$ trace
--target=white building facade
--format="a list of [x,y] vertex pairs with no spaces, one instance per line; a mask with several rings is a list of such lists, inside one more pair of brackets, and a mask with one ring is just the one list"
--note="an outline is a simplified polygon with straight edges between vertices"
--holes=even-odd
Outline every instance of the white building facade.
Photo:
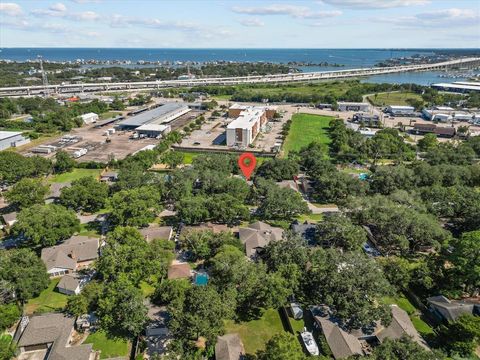
[[25,138],[22,134],[22,132],[2,131],[0,131],[0,151],[3,150],[7,149],[11,147],[17,147],[26,144],[30,142],[30,138]]

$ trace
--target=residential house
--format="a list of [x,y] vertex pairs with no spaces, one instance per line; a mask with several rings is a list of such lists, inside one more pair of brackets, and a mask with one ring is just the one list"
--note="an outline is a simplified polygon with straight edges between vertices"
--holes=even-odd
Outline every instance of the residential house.
[[342,327],[336,318],[331,315],[329,310],[325,307],[311,309],[315,321],[314,326],[323,334],[328,345],[335,359],[342,359],[356,355],[367,355],[371,352],[373,347],[385,341],[385,339],[398,339],[404,336],[409,336],[415,342],[429,351],[429,349],[426,343],[416,330],[407,313],[396,305],[391,306],[392,321],[386,328],[378,322],[370,327],[366,327],[361,329],[348,330]]
[[192,270],[189,263],[183,262],[173,261],[171,265],[169,266],[167,275],[168,279],[188,279],[192,277]]
[[110,171],[106,172],[104,172],[104,173],[100,175],[100,181],[103,182],[114,182],[118,180],[118,172]]
[[480,315],[480,302],[473,302],[461,300],[450,300],[442,295],[427,298],[428,305],[431,312],[440,319],[446,322],[451,322],[456,320],[460,316],[464,314],[475,314]]
[[[24,328],[20,329],[21,333],[18,343],[20,354],[29,353],[29,358],[33,358],[53,360],[94,360],[96,356],[91,344],[81,345],[71,345],[75,319],[59,313],[49,313],[51,314],[30,317],[25,323]],[[35,351],[35,355],[31,354]]]
[[87,284],[91,277],[86,275],[72,274],[67,274],[62,277],[57,285],[58,292],[68,295],[78,295],[86,284]]
[[47,272],[51,277],[55,277],[67,274],[81,269],[86,268],[98,258],[99,244],[99,239],[85,236],[74,236],[59,245],[42,249],[41,258],[44,262],[47,268]]
[[167,326],[167,324],[169,317],[166,307],[160,307],[153,304],[147,299],[144,303],[148,310],[147,314],[148,320],[145,330],[146,352],[148,356],[153,356],[154,354],[161,355],[166,352],[168,344],[172,338],[172,336]]
[[263,249],[267,245],[272,241],[276,241],[282,239],[284,231],[281,228],[273,227],[263,222],[258,221],[249,225],[246,227],[239,228],[239,238],[242,243],[245,247],[245,251],[247,256],[251,258],[255,258]]
[[147,242],[149,242],[155,239],[171,240],[173,233],[173,227],[169,226],[162,226],[150,225],[150,226],[146,228],[140,229],[140,232],[144,237]]
[[281,188],[286,188],[299,192],[299,189],[297,184],[296,181],[292,180],[285,180],[275,183]]
[[217,342],[215,346],[215,360],[239,360],[244,359],[245,353],[244,346],[238,334],[228,334],[217,337]]
[[17,219],[17,214],[16,212],[12,212],[10,213],[9,213],[2,215],[3,220],[6,226],[10,228],[11,227],[16,223]]
[[46,200],[46,203],[50,203],[54,202],[60,198],[61,192],[62,189],[71,186],[71,182],[66,182],[64,183],[52,183],[50,186],[50,191]]
[[314,224],[310,224],[306,222],[301,224],[297,221],[295,221],[291,224],[291,228],[292,232],[300,236],[309,244],[314,244],[316,240],[317,226]]

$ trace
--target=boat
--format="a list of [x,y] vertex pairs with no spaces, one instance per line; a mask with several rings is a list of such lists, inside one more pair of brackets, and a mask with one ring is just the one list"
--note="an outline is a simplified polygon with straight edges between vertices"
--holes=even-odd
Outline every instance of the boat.
[[314,355],[315,356],[319,355],[319,349],[315,341],[312,333],[306,330],[308,329],[304,328],[304,331],[300,334],[304,344],[306,348],[310,355]]

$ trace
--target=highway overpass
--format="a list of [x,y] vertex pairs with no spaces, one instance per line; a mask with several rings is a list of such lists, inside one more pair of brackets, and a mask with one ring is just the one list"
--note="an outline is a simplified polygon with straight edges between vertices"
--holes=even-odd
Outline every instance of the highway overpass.
[[352,69],[330,71],[267,75],[236,77],[216,77],[180,80],[149,81],[141,82],[118,82],[88,83],[53,85],[43,86],[31,86],[9,87],[0,88],[0,97],[11,96],[22,96],[52,94],[74,94],[87,92],[110,91],[108,92],[121,91],[157,89],[179,87],[189,87],[203,85],[229,85],[244,84],[297,82],[348,78],[353,77],[366,76],[415,71],[427,71],[445,69],[451,67],[473,67],[480,66],[480,58],[464,58],[438,63],[414,65],[405,65],[389,67],[379,67]]

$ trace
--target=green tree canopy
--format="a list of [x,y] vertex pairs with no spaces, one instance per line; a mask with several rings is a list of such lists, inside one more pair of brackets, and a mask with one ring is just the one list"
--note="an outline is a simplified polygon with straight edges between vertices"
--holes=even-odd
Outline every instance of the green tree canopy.
[[63,206],[53,204],[45,205],[40,205],[36,204],[19,212],[17,220],[12,229],[15,234],[22,236],[26,239],[29,245],[33,247],[41,247],[52,246],[63,240],[67,239],[80,229],[80,223],[73,211],[65,209]]
[[317,228],[317,240],[320,244],[341,248],[346,251],[353,250],[360,250],[362,246],[367,240],[367,236],[365,230],[360,226],[353,224],[349,218],[343,215],[339,215],[335,214],[335,215],[325,217],[324,221],[318,223]]
[[43,204],[45,196],[48,194],[49,190],[48,186],[42,185],[44,184],[40,180],[28,178],[23,178],[12,187],[5,195],[5,197],[9,203],[17,209],[21,209],[26,208],[35,204]]
[[94,212],[100,209],[104,206],[107,199],[109,189],[107,184],[102,183],[91,177],[83,177],[83,178],[73,181],[71,187],[66,187],[61,190],[60,201],[65,207],[73,209],[77,211],[81,210],[89,212]]
[[257,355],[258,360],[282,360],[286,359],[293,360],[306,360],[307,358],[303,351],[301,344],[295,336],[289,333],[284,332],[284,333],[274,335],[266,344],[265,349],[258,352]]
[[56,159],[54,167],[56,173],[62,173],[71,171],[75,166],[76,162],[75,161],[66,151],[62,150],[61,150],[56,153],[55,159]]
[[262,177],[276,181],[288,180],[292,180],[294,176],[297,176],[299,171],[299,166],[297,162],[291,159],[287,159],[273,158],[275,159],[265,161],[259,166],[256,172],[256,176]]

